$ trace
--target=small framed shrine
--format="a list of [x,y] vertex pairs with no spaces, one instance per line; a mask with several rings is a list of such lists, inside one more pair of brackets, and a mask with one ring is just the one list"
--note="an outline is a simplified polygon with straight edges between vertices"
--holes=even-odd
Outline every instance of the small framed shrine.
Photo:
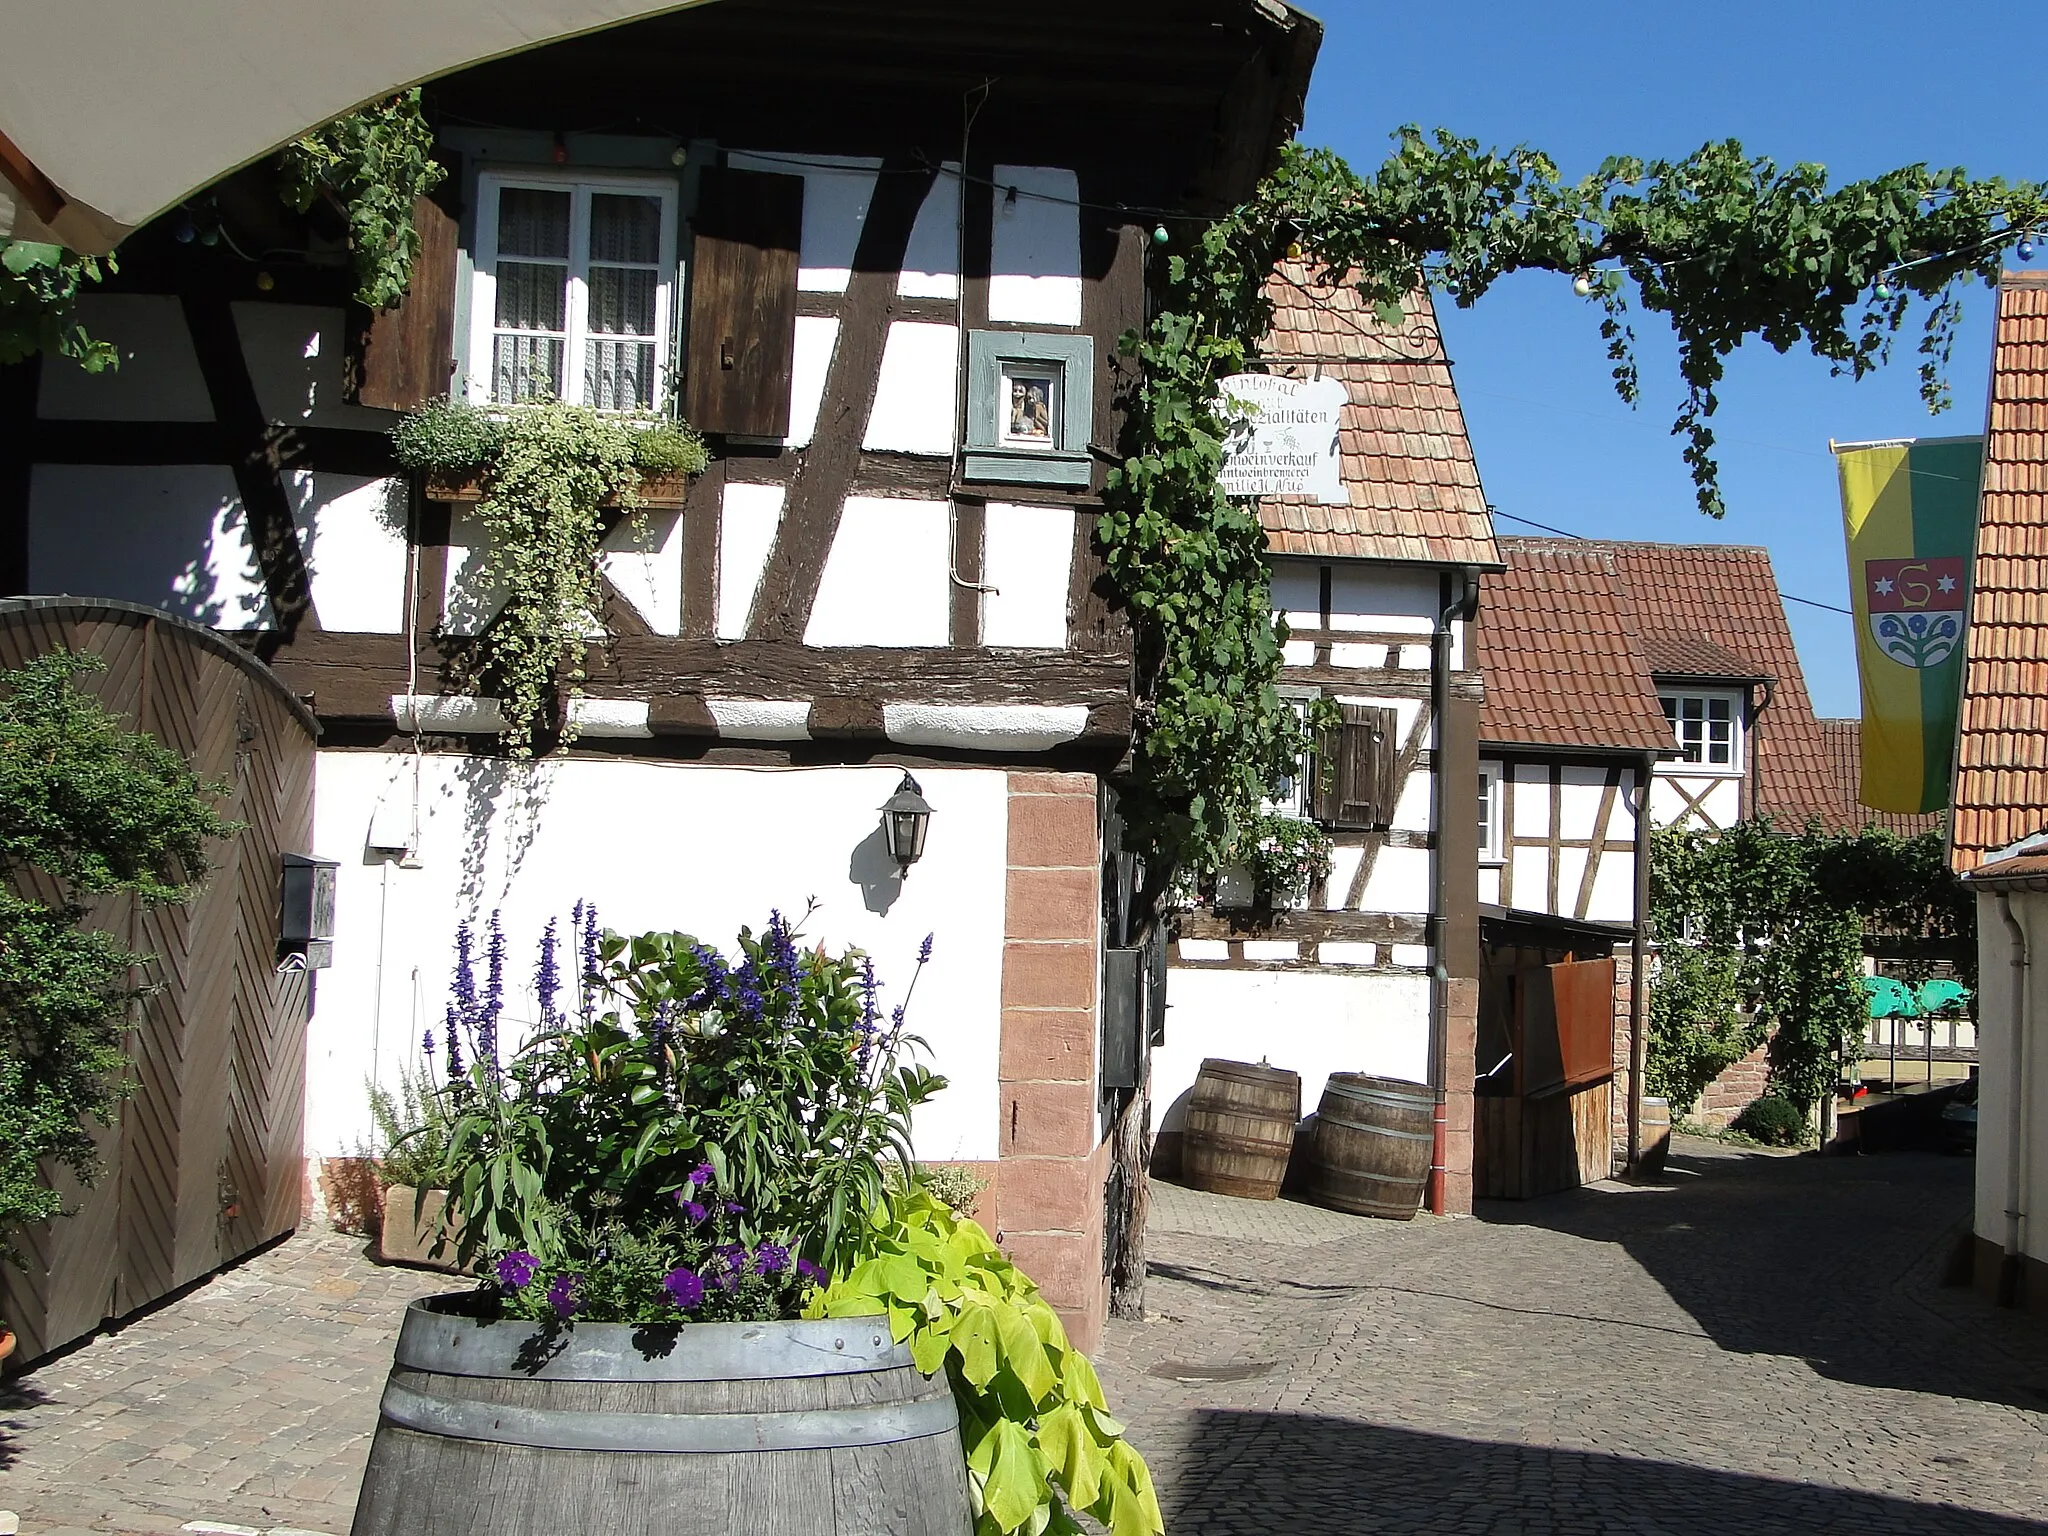
[[1093,338],[1077,334],[980,331],[970,331],[965,477],[972,481],[1086,487],[1092,478],[1088,442],[1093,414]]

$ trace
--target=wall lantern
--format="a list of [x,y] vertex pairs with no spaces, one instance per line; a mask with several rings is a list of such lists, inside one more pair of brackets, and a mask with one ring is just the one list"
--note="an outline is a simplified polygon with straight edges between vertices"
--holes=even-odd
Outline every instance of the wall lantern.
[[884,833],[892,856],[905,870],[920,859],[924,849],[932,808],[924,798],[916,780],[906,771],[898,788],[880,808]]

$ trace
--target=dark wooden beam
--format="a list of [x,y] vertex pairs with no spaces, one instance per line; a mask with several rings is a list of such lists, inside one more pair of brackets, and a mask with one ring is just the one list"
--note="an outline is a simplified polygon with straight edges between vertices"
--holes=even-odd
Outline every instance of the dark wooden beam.
[[1239,911],[1185,913],[1178,919],[1180,939],[1253,939],[1318,943],[1326,941],[1421,944],[1427,942],[1428,922],[1426,915],[1343,911],[1250,909]]

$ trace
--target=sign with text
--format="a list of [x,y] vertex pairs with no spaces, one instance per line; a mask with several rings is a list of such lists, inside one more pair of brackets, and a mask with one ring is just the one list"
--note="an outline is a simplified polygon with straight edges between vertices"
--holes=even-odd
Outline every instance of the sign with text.
[[1222,380],[1223,412],[1234,424],[1225,444],[1221,486],[1231,496],[1307,496],[1325,504],[1346,504],[1349,498],[1342,483],[1338,439],[1341,414],[1349,395],[1341,379],[1292,379],[1270,374],[1240,374]]

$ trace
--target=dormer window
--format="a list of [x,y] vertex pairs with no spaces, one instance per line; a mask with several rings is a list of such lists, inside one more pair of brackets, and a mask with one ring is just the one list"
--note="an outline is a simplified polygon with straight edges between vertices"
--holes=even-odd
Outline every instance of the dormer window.
[[662,396],[670,359],[675,263],[676,191],[673,181],[650,178],[582,178],[529,172],[485,174],[479,178],[468,375],[468,398],[478,403],[504,405],[549,397],[606,411],[651,410]]
[[1734,773],[1742,771],[1742,712],[1740,696],[1732,691],[1710,691],[1688,692],[1660,691],[1660,702],[1685,763],[1708,771]]

